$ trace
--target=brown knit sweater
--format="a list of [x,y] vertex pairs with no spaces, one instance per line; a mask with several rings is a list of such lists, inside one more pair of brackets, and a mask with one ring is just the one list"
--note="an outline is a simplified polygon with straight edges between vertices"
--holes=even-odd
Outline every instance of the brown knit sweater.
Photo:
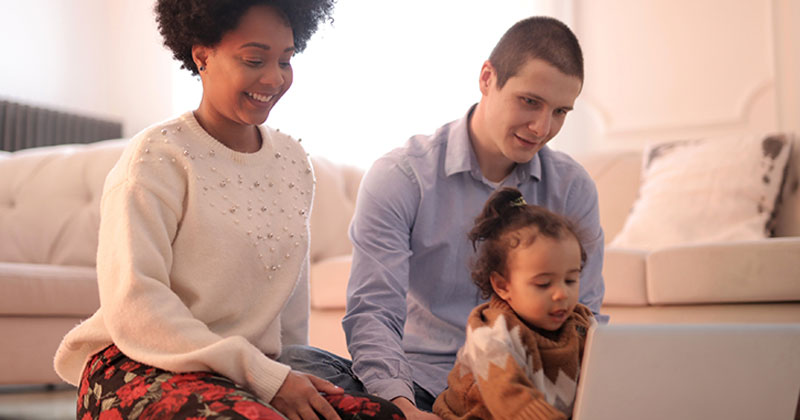
[[439,395],[434,404],[434,413],[445,419],[565,419],[571,416],[587,329],[595,322],[592,312],[582,304],[577,305],[574,312],[553,336],[547,337],[530,328],[517,316],[506,302],[495,296],[489,302],[474,308],[468,319],[466,341],[458,353],[455,365],[448,377],[448,388]]

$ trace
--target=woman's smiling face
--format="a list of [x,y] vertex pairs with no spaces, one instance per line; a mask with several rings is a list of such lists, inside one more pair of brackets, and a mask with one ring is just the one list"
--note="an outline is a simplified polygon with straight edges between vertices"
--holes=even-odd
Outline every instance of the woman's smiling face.
[[238,26],[225,34],[219,43],[213,47],[195,46],[192,52],[198,67],[205,67],[200,73],[203,81],[203,96],[200,108],[205,110],[212,121],[218,124],[259,125],[265,122],[271,109],[292,84],[293,74],[290,61],[295,52],[292,28],[282,13],[271,6],[252,6],[241,18]]

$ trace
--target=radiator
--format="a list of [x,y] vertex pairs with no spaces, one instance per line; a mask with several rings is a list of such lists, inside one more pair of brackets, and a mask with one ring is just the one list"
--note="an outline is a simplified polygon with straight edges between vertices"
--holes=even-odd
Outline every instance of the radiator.
[[122,137],[122,123],[110,121],[28,105],[21,104],[9,101],[0,100],[0,150],[13,151],[27,148],[69,143],[87,143],[100,140]]

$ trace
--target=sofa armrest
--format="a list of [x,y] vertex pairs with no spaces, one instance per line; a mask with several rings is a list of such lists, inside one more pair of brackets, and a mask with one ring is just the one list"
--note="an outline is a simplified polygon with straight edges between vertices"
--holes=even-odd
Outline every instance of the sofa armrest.
[[800,237],[772,238],[762,240],[669,247],[654,251],[648,255],[646,263],[647,294],[650,304],[675,304],[800,301]]
[[311,265],[310,272],[310,282],[311,286],[310,301],[312,309],[344,309],[346,302],[346,289],[349,278],[352,255],[345,255],[325,259]]
[[645,265],[648,251],[616,248],[607,248],[604,255],[603,276],[605,287],[605,292],[603,304],[606,305],[644,306],[648,305],[645,274]]

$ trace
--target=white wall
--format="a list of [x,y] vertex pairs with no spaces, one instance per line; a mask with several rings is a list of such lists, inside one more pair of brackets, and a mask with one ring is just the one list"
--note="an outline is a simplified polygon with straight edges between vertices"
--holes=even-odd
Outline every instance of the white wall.
[[800,1],[794,0],[775,0],[774,14],[776,47],[777,52],[776,61],[776,73],[779,88],[778,92],[779,122],[782,129],[794,131],[800,135]]
[[797,130],[800,123],[798,81],[800,38],[797,27],[800,17],[798,2],[791,0],[700,0],[676,2],[672,0],[606,0],[599,2],[588,0],[574,0],[574,29],[582,41],[586,64],[586,80],[581,99],[583,106],[583,128],[587,128],[588,146],[595,148],[640,148],[649,141],[749,131]]
[[0,95],[37,103],[85,111],[100,115],[117,116],[112,110],[112,99],[108,92],[112,85],[112,73],[107,71],[113,60],[108,52],[111,47],[110,38],[98,35],[110,32],[110,23],[106,18],[109,12],[108,2],[104,0],[33,0],[25,1],[1,0],[0,5],[0,51],[4,52],[0,70]]
[[158,32],[152,8],[155,0],[105,0],[114,5],[111,9],[110,20],[117,23],[118,31],[113,31],[115,48],[114,89],[114,107],[123,116],[126,136],[131,136],[146,127],[172,116],[172,79],[170,71],[174,61],[171,54],[162,44],[162,38]]
[[0,71],[0,97],[35,104],[107,118],[123,120],[124,135],[129,136],[147,125],[164,118],[171,113],[171,100],[170,55],[161,47],[152,13],[152,0],[0,0],[0,51],[4,52]]
[[[476,80],[479,64],[505,27],[524,15],[528,2],[532,11],[561,17],[577,31],[586,55],[586,86],[554,147],[572,151],[596,148],[641,147],[646,140],[760,127],[800,130],[800,3],[795,0],[702,0],[679,2],[668,0],[503,0],[504,8],[494,6],[485,13],[502,21],[492,27],[478,23],[481,16],[453,13],[452,17],[437,20],[425,15],[422,0],[407,5],[386,22],[390,10],[378,6],[380,0],[340,0],[339,9],[365,8],[366,16],[355,20],[340,19],[332,30],[324,29],[295,61],[296,83],[269,120],[307,141],[311,152],[334,156],[341,162],[357,147],[374,156],[397,145],[415,132],[427,132],[449,119],[458,117],[477,96]],[[123,119],[126,137],[151,124],[197,104],[197,97],[173,93],[182,85],[195,83],[183,73],[174,76],[175,63],[162,45],[151,11],[154,0],[0,0],[0,49],[4,54],[0,70],[0,96],[89,114]],[[400,39],[426,26],[438,28],[426,45],[403,45],[401,41],[382,41],[380,29],[402,34]],[[462,59],[458,73],[432,76],[431,68],[449,60],[456,48],[475,51],[474,58]],[[349,52],[325,50],[325,42],[339,36],[350,36],[353,47]],[[411,97],[419,105],[398,111],[391,106],[399,97]],[[312,54],[325,56],[327,67],[305,65]],[[357,75],[357,83],[341,81],[341,70]],[[355,34],[337,35],[335,28],[359,27]],[[376,122],[372,116],[384,110],[392,117]],[[412,60],[394,53],[401,51],[412,53]],[[353,135],[368,139],[345,143]],[[465,103],[447,108],[442,103]],[[414,115],[415,123],[404,121]]]

